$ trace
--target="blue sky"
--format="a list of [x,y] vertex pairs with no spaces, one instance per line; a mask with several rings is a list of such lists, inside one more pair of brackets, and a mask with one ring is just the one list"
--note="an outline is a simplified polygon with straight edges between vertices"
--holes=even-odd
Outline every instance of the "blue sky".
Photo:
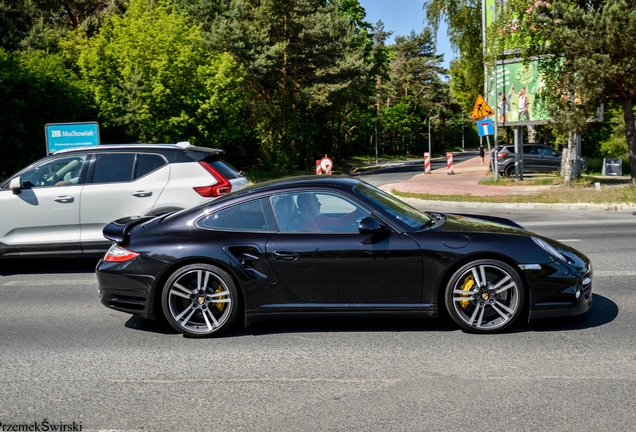
[[[424,27],[425,12],[422,8],[425,0],[359,0],[360,5],[366,10],[366,21],[375,24],[378,20],[382,20],[386,31],[393,31],[394,33],[388,43],[392,43],[394,35],[408,35],[412,29],[419,33]],[[446,26],[440,22],[440,30],[437,36],[437,51],[444,54],[444,65],[447,67],[453,56],[446,34]]]

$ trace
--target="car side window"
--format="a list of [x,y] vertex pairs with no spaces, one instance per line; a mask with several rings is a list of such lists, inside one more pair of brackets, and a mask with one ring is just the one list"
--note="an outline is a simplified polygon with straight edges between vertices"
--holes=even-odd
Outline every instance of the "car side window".
[[20,175],[20,180],[23,188],[28,188],[54,186],[61,186],[83,184],[84,179],[81,175],[83,166],[86,159],[86,155],[75,155],[71,156],[60,157],[48,160],[29,170]]
[[275,231],[273,217],[269,203],[266,199],[258,199],[223,209],[208,215],[200,219],[197,223],[199,227],[207,229],[242,231]]
[[370,215],[368,211],[346,197],[337,194],[317,192],[302,192],[291,194],[284,194],[271,197],[271,201],[278,227],[280,232],[294,233],[301,232],[328,233],[358,233],[358,224],[361,219]]
[[555,152],[556,151],[552,149],[547,147],[541,147],[543,146],[539,147],[538,146],[538,150],[539,154],[553,156]]
[[138,154],[133,179],[137,179],[144,176],[157,169],[167,164],[164,158],[159,155],[153,154]]
[[96,156],[95,165],[93,176],[93,183],[101,183],[124,182],[131,181],[132,179],[135,157],[135,153],[111,153],[107,154],[99,154]]

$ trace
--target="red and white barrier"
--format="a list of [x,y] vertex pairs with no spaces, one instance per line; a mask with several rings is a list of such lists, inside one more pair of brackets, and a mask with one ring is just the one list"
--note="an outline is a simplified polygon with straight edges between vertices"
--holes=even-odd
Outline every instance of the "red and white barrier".
[[447,152],[446,155],[447,161],[448,175],[454,175],[453,160],[453,153],[451,152]]
[[333,162],[330,158],[326,157],[325,157],[320,160],[316,160],[316,174],[321,175],[324,171],[327,175],[331,175],[332,172]]
[[431,174],[431,169],[430,162],[431,164],[430,154],[429,152],[425,152],[424,155],[424,164],[425,174]]

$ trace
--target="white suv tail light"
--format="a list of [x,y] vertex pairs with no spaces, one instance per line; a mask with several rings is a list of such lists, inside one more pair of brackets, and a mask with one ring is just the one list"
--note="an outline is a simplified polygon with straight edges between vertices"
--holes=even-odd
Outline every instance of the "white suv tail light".
[[201,165],[216,179],[217,183],[213,185],[207,186],[201,186],[193,188],[196,192],[202,196],[207,198],[212,197],[218,197],[227,194],[231,192],[232,186],[228,179],[220,173],[209,164],[200,160],[199,163]]

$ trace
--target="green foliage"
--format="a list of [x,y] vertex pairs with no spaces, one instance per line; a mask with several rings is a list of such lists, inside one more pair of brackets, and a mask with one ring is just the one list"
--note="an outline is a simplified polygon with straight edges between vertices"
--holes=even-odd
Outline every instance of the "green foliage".
[[[391,154],[418,154],[428,149],[428,119],[437,116],[437,120],[432,121],[432,147],[438,151],[461,144],[461,125],[452,128],[440,128],[439,125],[456,124],[452,119],[458,114],[461,119],[461,110],[451,97],[448,83],[442,80],[445,71],[441,66],[442,58],[435,53],[434,39],[430,30],[426,29],[418,34],[412,32],[406,36],[395,37],[395,45],[391,46],[392,52],[388,81],[383,83],[380,89],[380,138],[382,151]],[[460,132],[458,136],[452,132]]]
[[636,94],[636,52],[632,49],[636,43],[636,3],[624,0],[608,0],[577,3],[565,0],[548,2],[544,1],[517,0],[511,3],[511,13],[503,17],[508,23],[513,19],[518,23],[519,31],[527,34],[529,43],[523,50],[523,55],[526,59],[539,56],[543,59],[540,64],[546,84],[543,98],[550,108],[552,118],[556,120],[555,126],[563,130],[573,130],[584,132],[588,127],[587,119],[593,116],[601,103],[615,102],[622,107],[625,124],[625,133],[630,159],[632,182],[636,188],[636,131],[632,102]]
[[127,0],[10,0],[0,0],[0,36],[1,46],[9,51],[20,50],[42,50],[48,52],[56,52],[59,41],[65,37],[67,31],[81,28],[91,36],[98,30],[105,16],[109,14],[124,12]]
[[233,143],[243,135],[239,119],[244,103],[244,96],[240,89],[242,79],[240,71],[229,55],[212,52],[204,48],[201,28],[191,23],[187,18],[161,6],[150,6],[146,0],[132,0],[128,10],[123,16],[113,15],[107,18],[100,32],[80,55],[79,62],[83,76],[94,95],[106,133],[113,129],[133,141],[146,142],[173,142],[188,140],[199,145],[220,146]]
[[259,158],[261,164],[285,170],[305,169],[313,164],[315,159],[327,153],[333,156],[347,156],[343,146],[347,140],[348,119],[370,95],[372,82],[368,74],[370,67],[366,59],[370,47],[355,29],[354,22],[362,18],[361,11],[349,0],[343,14],[335,4],[316,0],[299,0],[291,3],[272,0],[232,0],[225,11],[219,14],[212,28],[210,45],[226,47],[246,73],[245,87],[250,94],[251,108],[250,122],[261,143]]
[[3,156],[0,160],[0,178],[4,178],[46,154],[44,127],[46,123],[85,121],[93,120],[95,112],[88,96],[78,84],[75,76],[65,68],[64,63],[60,56],[34,52],[9,53],[0,48],[0,151]]
[[[44,153],[43,124],[49,122],[100,120],[102,142],[172,142],[184,140],[225,149],[229,160],[241,168],[278,175],[312,170],[315,160],[327,154],[339,163],[357,155],[375,154],[376,133],[381,155],[419,153],[428,146],[428,118],[438,116],[431,123],[435,151],[461,146],[461,108],[455,103],[430,30],[399,37],[394,45],[386,46],[388,36],[381,22],[372,27],[359,0],[67,0],[0,0],[0,42],[3,48],[0,125],[4,144],[21,150],[14,159],[0,162],[14,170]],[[466,68],[461,84],[452,86],[456,95],[475,86],[471,79],[481,80],[481,68],[475,76]],[[475,134],[466,128],[468,140]]]
[[475,101],[478,95],[483,95],[484,71],[482,36],[482,0],[462,0],[458,1],[442,0],[427,0],[424,4],[426,15],[434,34],[436,34],[441,20],[445,21],[447,25],[450,44],[459,55],[458,59],[452,61],[450,67],[450,73],[452,80],[451,92],[454,97],[462,106],[464,112],[471,112]]

